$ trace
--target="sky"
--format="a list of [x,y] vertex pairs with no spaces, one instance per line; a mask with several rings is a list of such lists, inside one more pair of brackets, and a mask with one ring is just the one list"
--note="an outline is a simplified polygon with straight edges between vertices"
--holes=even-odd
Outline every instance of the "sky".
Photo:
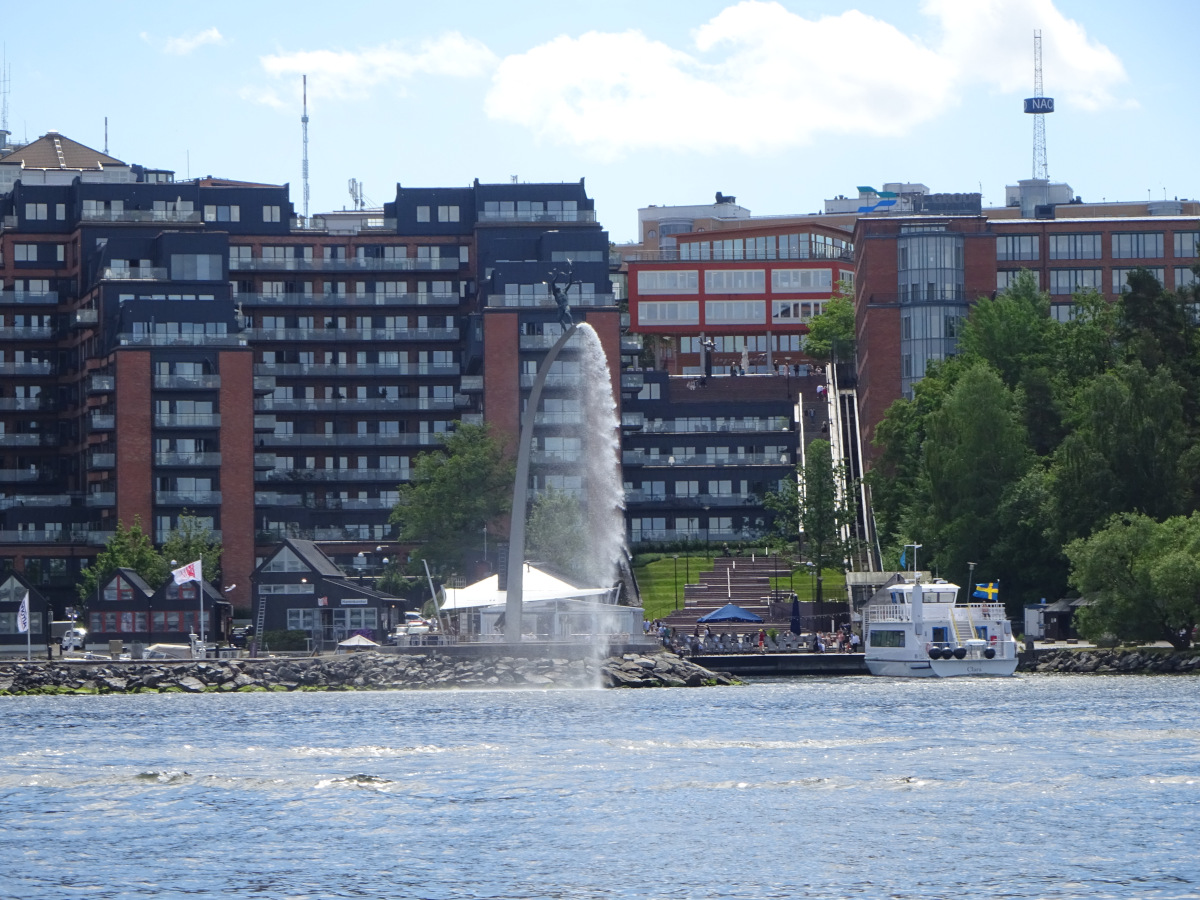
[[18,141],[54,130],[103,151],[107,116],[109,153],[126,162],[176,170],[176,178],[208,176],[291,185],[297,211],[301,208],[301,76],[307,74],[311,213],[348,206],[348,180],[358,179],[371,206],[394,199],[396,183],[414,187],[585,179],[602,223],[617,243],[636,239],[638,207],[711,203],[719,190],[759,215],[818,212],[824,199],[889,182],[921,182],[936,192],[982,192],[985,205],[1002,205],[1005,185],[1032,176],[1033,117],[1022,113],[1022,98],[1033,96],[1033,32],[1042,30],[1044,92],[1057,102],[1045,123],[1049,175],[1088,201],[1200,196],[1198,82],[1190,41],[1200,30],[1200,3],[1184,0],[874,0],[688,0],[610,0],[604,3],[452,0],[448,3],[382,2],[83,2],[60,0],[51,16],[39,4],[12,4],[3,15],[0,36],[9,75],[8,126]]

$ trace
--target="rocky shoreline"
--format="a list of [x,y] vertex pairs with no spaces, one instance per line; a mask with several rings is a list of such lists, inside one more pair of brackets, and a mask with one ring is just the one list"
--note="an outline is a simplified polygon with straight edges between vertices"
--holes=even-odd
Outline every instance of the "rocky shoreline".
[[170,662],[105,661],[0,663],[0,695],[132,693],[370,690],[537,687],[542,688],[691,687],[740,683],[730,675],[710,671],[670,653],[628,654],[600,659],[498,656],[467,660],[443,654],[394,654],[361,653],[336,657],[247,659]]
[[1066,674],[1167,674],[1200,673],[1200,650],[1194,648],[1188,651],[1178,652],[1151,649],[1129,650],[1122,649],[1062,650],[1039,651],[1034,661],[1029,664],[1022,664],[1019,670],[1024,672]]

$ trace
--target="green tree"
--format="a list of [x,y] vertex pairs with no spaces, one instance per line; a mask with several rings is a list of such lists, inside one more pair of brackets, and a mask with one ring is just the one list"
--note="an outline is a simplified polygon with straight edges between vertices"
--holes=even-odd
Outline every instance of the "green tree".
[[1091,639],[1110,637],[1127,640],[1166,640],[1179,650],[1188,648],[1192,631],[1200,619],[1200,512],[1186,517],[1174,517],[1160,523],[1142,514],[1123,514],[1112,517],[1105,527],[1088,537],[1070,542],[1065,551],[1071,562],[1071,582],[1091,604],[1078,610],[1075,624],[1082,635]]
[[168,577],[169,569],[163,558],[155,549],[148,535],[142,530],[140,517],[135,517],[133,525],[127,529],[119,520],[113,535],[99,554],[94,564],[81,570],[77,591],[83,606],[96,596],[98,584],[103,584],[120,568],[132,569],[150,585],[156,587]]
[[527,553],[531,558],[546,562],[565,575],[583,580],[587,580],[588,535],[580,504],[575,496],[552,488],[539,494],[531,506],[526,528],[526,541]]
[[219,585],[221,572],[220,565],[222,550],[221,543],[215,539],[211,528],[207,523],[185,511],[179,518],[178,525],[169,532],[160,552],[160,556],[169,566],[173,559],[178,563],[175,567],[199,560],[202,561],[202,573],[205,581]]
[[417,456],[410,482],[399,487],[399,499],[390,517],[391,524],[397,526],[401,540],[420,542],[417,552],[440,570],[453,571],[464,567],[475,538],[487,524],[506,514],[511,507],[515,467],[486,425],[461,424],[447,436],[445,451],[427,452]]
[[826,362],[848,361],[854,358],[856,332],[855,328],[854,289],[846,281],[839,281],[831,298],[826,304],[822,312],[811,319],[808,324],[809,331],[805,338],[804,347],[806,354],[815,359]]
[[1031,369],[1041,369],[1056,362],[1054,353],[1056,324],[1050,317],[1049,295],[1038,291],[1035,277],[1027,270],[1023,270],[1009,287],[993,299],[981,298],[974,305],[960,340],[960,350],[968,357],[987,361],[993,367],[1010,390],[1017,387],[1023,373]]

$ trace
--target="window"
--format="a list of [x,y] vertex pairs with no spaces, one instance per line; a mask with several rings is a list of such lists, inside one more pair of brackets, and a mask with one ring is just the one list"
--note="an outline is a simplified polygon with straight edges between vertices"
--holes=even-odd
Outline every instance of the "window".
[[710,270],[705,272],[705,290],[709,293],[761,293],[765,291],[765,274],[763,270]]
[[1050,269],[1050,294],[1071,294],[1080,289],[1086,289],[1103,290],[1103,269]]
[[1186,267],[1175,267],[1174,272],[1174,284],[1175,290],[1179,290],[1180,288],[1194,286],[1197,282],[1196,275],[1192,268]]
[[1003,261],[1014,260],[1039,260],[1039,244],[1037,235],[1005,235],[997,238],[997,260]]
[[275,223],[280,222],[281,210],[280,206],[276,205],[263,205],[263,223]]
[[1065,234],[1048,236],[1049,250],[1049,259],[1102,259],[1102,243],[1100,234]]
[[460,207],[457,205],[443,205],[438,207],[438,222],[460,222]]
[[1118,259],[1138,258],[1159,258],[1163,256],[1163,233],[1117,233],[1112,235],[1112,257]]
[[204,208],[204,222],[240,222],[240,206],[235,205],[231,206],[206,205]]
[[37,262],[37,244],[13,244],[13,258],[15,262]]
[[870,632],[870,646],[876,647],[901,648],[905,646],[905,632],[901,630],[882,630],[873,628]]
[[[997,291],[1003,291],[1010,287],[1022,270],[997,270]],[[1041,290],[1041,275],[1040,271],[1032,271],[1037,287]]]
[[765,319],[765,301],[707,301],[705,305],[705,316],[707,322],[719,322],[735,324],[763,324]]
[[772,273],[772,292],[778,292],[832,289],[832,269],[774,269]]
[[171,254],[171,279],[182,281],[215,281],[223,279],[222,257],[218,254]]
[[65,204],[60,203],[55,206],[55,218],[58,220],[65,220],[66,217]]
[[428,206],[420,205],[416,207],[416,222],[430,222],[430,207]]
[[56,260],[59,262],[65,262],[65,253],[66,245],[62,244],[55,245],[56,249]]
[[1174,234],[1174,256],[1177,258],[1197,258],[1198,254],[1198,246],[1200,246],[1200,232],[1179,232]]
[[678,302],[643,302],[637,305],[639,323],[643,325],[666,324],[699,324],[699,304],[695,301],[680,301]]
[[638,292],[649,294],[660,293],[677,293],[694,294],[699,292],[698,283],[698,270],[656,270],[638,272]]
[[[1127,292],[1129,288],[1128,281],[1128,276],[1136,269],[1132,268],[1112,268],[1112,293],[1118,294]],[[1157,280],[1160,286],[1164,284],[1165,278],[1165,270],[1161,267],[1150,267],[1145,270]]]
[[27,220],[46,220],[48,217],[48,205],[44,203],[27,203],[25,206],[25,216]]

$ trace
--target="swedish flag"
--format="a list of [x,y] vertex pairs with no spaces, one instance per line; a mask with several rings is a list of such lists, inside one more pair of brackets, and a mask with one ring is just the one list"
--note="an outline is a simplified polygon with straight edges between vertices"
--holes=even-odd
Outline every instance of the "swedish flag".
[[998,581],[981,584],[976,584],[973,596],[991,601],[997,600],[999,589]]

